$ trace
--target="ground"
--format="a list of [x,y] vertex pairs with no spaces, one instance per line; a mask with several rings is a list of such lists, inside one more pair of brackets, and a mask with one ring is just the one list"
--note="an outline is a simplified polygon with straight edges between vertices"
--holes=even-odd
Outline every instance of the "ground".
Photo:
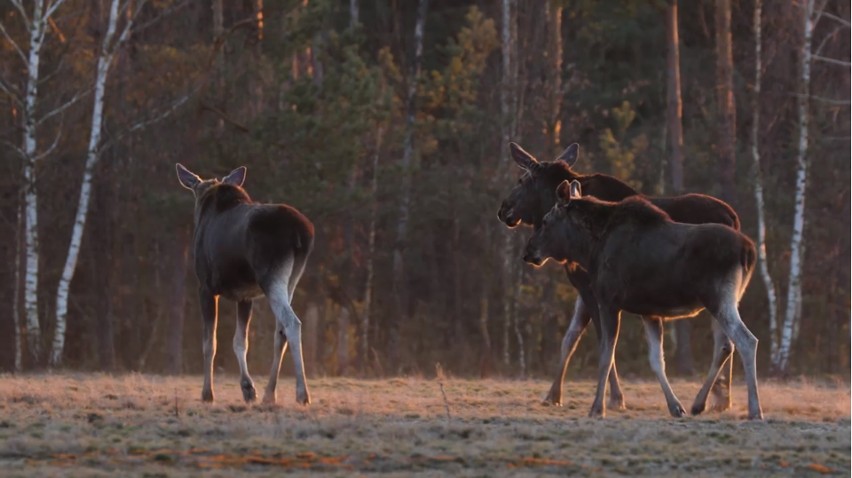
[[[362,474],[479,476],[557,475],[784,476],[850,475],[850,385],[846,383],[804,381],[760,383],[765,422],[745,421],[745,384],[735,382],[733,411],[678,419],[669,418],[660,388],[655,382],[624,380],[627,411],[610,411],[604,420],[585,418],[593,397],[594,385],[587,381],[567,383],[565,408],[547,407],[539,403],[550,384],[540,380],[478,380],[406,378],[371,380],[336,378],[308,379],[313,401],[307,408],[296,404],[292,377],[281,377],[278,406],[245,405],[235,376],[217,376],[215,404],[200,402],[201,378],[136,375],[47,374],[18,376],[0,375],[0,476],[191,476],[280,475],[282,471],[347,476],[355,472]],[[687,409],[700,384],[676,379],[672,385]],[[257,381],[260,394],[265,381]]]

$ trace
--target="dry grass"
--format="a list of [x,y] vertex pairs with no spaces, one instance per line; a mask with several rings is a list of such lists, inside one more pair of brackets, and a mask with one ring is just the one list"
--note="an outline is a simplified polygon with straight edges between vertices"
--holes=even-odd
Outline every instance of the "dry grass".
[[[628,411],[610,413],[606,420],[585,419],[595,389],[590,382],[568,383],[565,408],[544,407],[538,402],[549,386],[543,381],[389,379],[385,380],[315,379],[308,381],[315,403],[305,409],[295,404],[292,379],[282,379],[278,407],[248,406],[242,403],[236,376],[217,377],[217,403],[210,405],[199,402],[201,377],[66,375],[0,376],[0,476],[190,476],[279,475],[282,471],[341,475],[360,474],[511,476],[547,474],[745,476],[850,474],[850,388],[848,384],[782,383],[763,382],[761,389],[766,422],[745,422],[745,386],[735,384],[734,411],[683,419],[669,419],[659,385],[650,382],[624,383]],[[699,384],[677,380],[672,385],[687,408]]]

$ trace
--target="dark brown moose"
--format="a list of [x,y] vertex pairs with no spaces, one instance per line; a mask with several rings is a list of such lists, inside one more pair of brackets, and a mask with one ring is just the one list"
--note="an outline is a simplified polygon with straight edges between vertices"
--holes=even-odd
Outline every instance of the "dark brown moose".
[[[662,344],[664,318],[672,319],[693,317],[706,308],[718,322],[725,334],[735,344],[743,363],[748,393],[749,419],[762,419],[756,376],[756,353],[758,341],[742,322],[738,310],[738,304],[751,278],[756,258],[755,246],[749,238],[729,227],[716,224],[686,224],[673,222],[667,214],[642,197],[634,196],[616,203],[599,200],[591,196],[582,197],[580,181],[563,181],[557,189],[557,202],[528,241],[524,260],[540,267],[549,257],[561,263],[577,263],[587,271],[599,310],[600,328],[602,333],[597,392],[589,416],[605,416],[603,399],[607,381],[612,366],[622,311],[643,315],[649,346],[649,360],[665,394],[670,411],[682,409],[666,378]],[[722,360],[715,360],[709,377],[698,394],[704,400],[714,379],[731,354],[730,349]]]
[[290,305],[297,284],[303,272],[314,241],[314,228],[311,222],[297,210],[285,204],[255,204],[242,187],[246,174],[246,167],[239,167],[222,179],[202,179],[178,163],[177,174],[181,184],[195,195],[194,234],[195,269],[199,282],[199,297],[203,323],[204,382],[202,392],[202,401],[213,401],[213,361],[216,351],[216,333],[219,296],[237,301],[237,325],[232,345],[239,363],[243,398],[248,402],[255,401],[257,394],[247,368],[246,357],[248,345],[247,332],[251,317],[253,299],[266,295],[276,319],[273,356],[269,380],[263,399],[263,403],[275,403],[277,381],[284,352],[289,344],[292,350],[296,381],[296,401],[301,404],[311,403],[305,377],[301,344],[301,323]]
[[[539,162],[516,143],[510,143],[512,158],[525,172],[502,204],[498,214],[499,219],[509,227],[514,227],[521,223],[537,227],[556,201],[555,189],[563,181],[579,180],[585,193],[604,200],[615,201],[639,194],[634,189],[616,178],[602,174],[583,175],[574,171],[572,167],[578,159],[580,145],[572,144],[554,161]],[[595,299],[591,291],[588,275],[582,267],[572,263],[565,266],[569,280],[579,293],[571,323],[563,338],[559,371],[545,400],[546,403],[561,405],[563,382],[567,368],[578,342],[590,320],[600,333]],[[674,197],[648,197],[651,202],[666,212],[674,221],[693,224],[710,223],[724,224],[738,230],[740,225],[737,215],[729,205],[715,198],[699,194],[688,194]],[[716,386],[712,389],[715,401],[713,408],[717,410],[730,409],[730,381],[731,363],[727,363],[719,377]],[[610,379],[610,407],[624,409],[624,400],[614,363]],[[720,330],[713,330],[716,341],[714,361],[724,353],[729,344]],[[696,402],[691,411],[696,415],[704,410],[706,401]]]

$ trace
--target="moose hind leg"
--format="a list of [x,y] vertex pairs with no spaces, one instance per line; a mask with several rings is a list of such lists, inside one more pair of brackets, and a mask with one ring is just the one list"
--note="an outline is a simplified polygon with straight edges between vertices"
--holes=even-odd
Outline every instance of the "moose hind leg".
[[648,346],[650,365],[658,380],[664,393],[670,414],[674,417],[684,417],[685,411],[674,393],[666,377],[663,344],[664,331],[662,320],[658,317],[643,317],[643,323],[645,329]]
[[[727,397],[728,407],[730,407],[730,365],[733,361],[732,357],[734,346],[721,327],[718,320],[713,320],[714,347],[714,351],[711,365],[707,375],[705,381],[697,395],[692,406],[691,413],[696,416],[705,410],[708,394],[711,389],[716,393],[717,388],[727,388]],[[727,372],[727,377],[723,375]]]
[[204,379],[202,391],[202,401],[211,402],[214,400],[213,386],[213,364],[217,346],[216,337],[218,306],[218,297],[205,289],[199,289],[199,294],[200,306],[202,314],[202,342]]
[[245,402],[253,402],[257,397],[256,389],[248,371],[246,356],[248,348],[248,331],[251,319],[252,309],[252,302],[251,300],[237,302],[237,322],[233,342],[233,347],[238,363],[240,370],[240,385],[243,395]]
[[[280,272],[279,280],[273,281],[265,291],[277,321],[276,341],[280,336],[282,340],[286,340],[291,347],[296,379],[296,401],[301,404],[310,404],[310,398],[306,382],[304,365],[301,344],[301,322],[291,307],[288,284],[290,279],[290,273],[294,268],[291,260]],[[274,395],[274,385],[271,372],[270,381]],[[277,370],[275,362],[272,367]],[[274,377],[277,381],[277,372]],[[278,347],[276,343],[276,351]]]
[[573,316],[562,342],[561,348],[560,367],[556,377],[543,403],[558,406],[562,406],[562,400],[563,384],[566,372],[571,359],[576,349],[578,343],[589,323],[591,317],[589,314],[581,297],[578,297],[575,303],[575,307]]
[[745,378],[747,386],[748,398],[749,419],[764,419],[760,403],[757,383],[756,364],[756,355],[758,340],[748,329],[742,321],[737,308],[736,296],[731,289],[729,294],[723,296],[722,302],[714,314],[727,335],[733,342],[743,363]]
[[[711,390],[713,401],[710,409],[720,412],[732,408],[731,390],[733,367],[733,343],[725,336],[723,331],[719,330],[717,335],[716,329],[720,329],[718,322],[713,320],[714,332],[714,340],[716,348],[720,347],[719,340],[724,339],[724,343],[720,346],[728,346],[730,350],[726,361],[722,363],[719,374]],[[722,339],[717,339],[718,335]]]

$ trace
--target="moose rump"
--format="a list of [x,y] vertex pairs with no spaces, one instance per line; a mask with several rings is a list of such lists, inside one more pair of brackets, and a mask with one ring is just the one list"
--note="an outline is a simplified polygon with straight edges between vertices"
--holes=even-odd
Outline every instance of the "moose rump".
[[283,354],[289,344],[292,350],[295,368],[297,403],[308,404],[310,400],[305,378],[301,347],[301,323],[291,306],[293,295],[313,247],[314,231],[312,223],[296,209],[282,204],[256,204],[242,187],[246,172],[244,167],[238,168],[221,180],[215,179],[203,180],[178,163],[177,168],[178,178],[183,186],[193,191],[196,199],[194,240],[195,268],[199,283],[199,295],[203,324],[204,383],[202,391],[202,401],[213,401],[213,361],[216,351],[216,332],[219,296],[237,302],[237,324],[233,345],[239,364],[243,396],[246,401],[255,401],[257,393],[247,368],[248,331],[254,299],[266,295],[276,319],[273,356],[269,380],[263,399],[264,403],[274,403],[276,399],[276,386]]
[[[662,211],[640,197],[632,197],[617,203],[605,202],[588,196],[581,197],[581,183],[564,181],[557,189],[559,200],[529,240],[524,260],[539,266],[548,258],[577,263],[589,272],[592,290],[598,302],[602,335],[598,390],[590,415],[604,415],[603,395],[612,364],[622,310],[643,315],[650,347],[649,359],[666,397],[670,411],[675,412],[682,409],[666,378],[662,350],[662,318],[691,318],[705,308],[715,317],[728,340],[728,346],[714,354],[713,365],[695,403],[703,405],[710,387],[736,345],[743,362],[748,390],[749,418],[762,418],[756,382],[756,356],[757,340],[741,321],[737,306],[750,280],[756,257],[755,245],[748,237],[726,226],[715,224],[676,224]],[[702,411],[694,406],[693,413]]]

